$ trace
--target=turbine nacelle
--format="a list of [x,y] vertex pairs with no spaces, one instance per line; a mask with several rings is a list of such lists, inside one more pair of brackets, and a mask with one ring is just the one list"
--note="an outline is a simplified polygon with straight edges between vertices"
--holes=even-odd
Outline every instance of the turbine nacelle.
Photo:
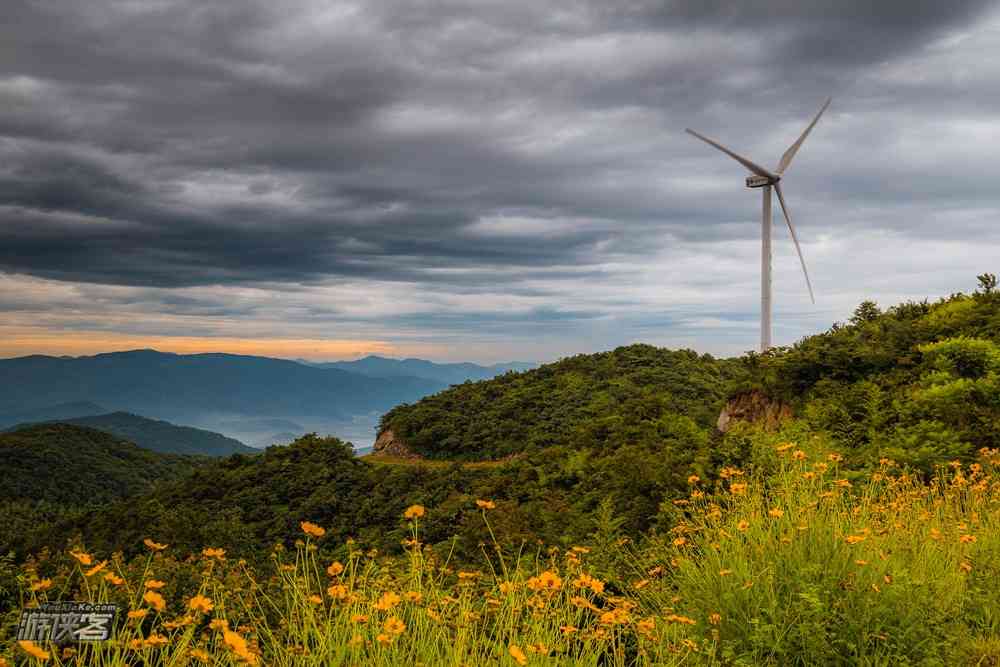
[[757,175],[751,175],[746,178],[746,187],[751,188],[758,188],[771,185],[775,185],[780,179],[780,177],[773,177],[775,178]]

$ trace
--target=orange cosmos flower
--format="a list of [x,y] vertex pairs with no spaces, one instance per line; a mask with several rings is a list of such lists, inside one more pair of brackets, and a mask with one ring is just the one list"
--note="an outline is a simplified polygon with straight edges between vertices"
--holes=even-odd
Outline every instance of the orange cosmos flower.
[[519,646],[515,644],[511,644],[508,649],[508,651],[512,658],[520,665],[526,665],[528,661],[525,653]]
[[223,630],[223,640],[227,647],[238,657],[249,664],[253,665],[257,665],[257,656],[251,652],[246,640],[242,635],[227,629]]
[[52,585],[52,580],[49,578],[44,578],[30,585],[30,590],[34,592],[48,590]]
[[165,600],[161,594],[151,590],[145,593],[142,599],[159,612],[164,611],[166,604]]
[[408,507],[404,513],[404,518],[410,520],[416,519],[425,516],[425,508],[421,505],[413,505]]
[[208,597],[199,594],[190,599],[188,605],[189,609],[207,614],[207,613],[211,612],[214,607],[213,601]]
[[89,566],[92,564],[93,560],[91,555],[85,552],[78,551],[76,552],[70,552],[70,555],[74,557],[81,564],[85,566]]
[[306,521],[300,523],[301,530],[308,535],[318,538],[325,535],[325,529],[316,524]]
[[146,581],[144,585],[146,589],[160,589],[167,585],[163,581],[152,579]]
[[406,626],[404,622],[397,617],[393,616],[388,618],[383,625],[383,629],[388,633],[399,636],[406,631]]
[[51,653],[43,649],[37,644],[35,642],[28,640],[22,640],[17,642],[22,650],[34,657],[42,661],[48,661],[51,657]]
[[331,564],[326,570],[329,576],[334,577],[338,576],[343,573],[345,568],[339,561]]
[[217,558],[221,560],[225,557],[225,549],[219,548],[206,548],[202,550],[202,555],[209,558]]
[[401,601],[400,596],[393,592],[389,591],[382,594],[382,595],[376,603],[375,608],[382,611],[387,611],[398,605]]

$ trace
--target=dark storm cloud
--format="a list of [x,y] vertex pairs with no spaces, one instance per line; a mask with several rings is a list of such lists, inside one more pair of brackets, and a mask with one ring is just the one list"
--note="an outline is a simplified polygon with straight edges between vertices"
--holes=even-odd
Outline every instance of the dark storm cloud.
[[[359,4],[188,1],[141,3],[112,0],[82,3],[14,0],[6,5],[0,43],[0,269],[67,281],[142,286],[269,283],[273,285],[365,279],[448,285],[457,290],[507,281],[511,290],[544,291],[518,285],[529,277],[557,282],[561,275],[600,275],[602,261],[624,261],[682,242],[754,237],[745,193],[737,190],[739,170],[679,133],[689,123],[755,151],[766,144],[775,159],[793,137],[754,133],[756,127],[799,129],[827,92],[842,96],[835,109],[860,116],[886,108],[871,70],[908,57],[939,37],[975,24],[988,2],[626,2],[379,3]],[[987,198],[989,172],[948,183],[919,166],[893,181],[887,160],[874,160],[858,170],[832,164],[797,183],[795,210],[816,219],[814,204],[801,203],[806,192],[852,192],[856,200],[948,202]],[[944,76],[922,86],[901,86],[895,103],[918,117],[940,103],[982,107],[982,102],[933,99],[955,85]],[[847,153],[864,147],[826,127],[828,150]],[[897,130],[885,125],[875,135],[889,150]],[[732,188],[714,189],[720,174],[732,174]],[[509,278],[491,271],[520,266]],[[939,227],[913,222],[914,233]]]

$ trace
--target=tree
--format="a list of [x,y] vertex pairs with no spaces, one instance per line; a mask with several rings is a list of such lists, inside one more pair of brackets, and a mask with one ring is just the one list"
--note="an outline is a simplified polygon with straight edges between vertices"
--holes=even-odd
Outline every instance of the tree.
[[984,294],[990,295],[996,290],[998,283],[997,275],[990,273],[984,273],[977,276],[980,288]]
[[873,321],[879,317],[881,312],[876,303],[870,300],[865,300],[857,307],[851,319],[851,324],[861,324],[867,322]]

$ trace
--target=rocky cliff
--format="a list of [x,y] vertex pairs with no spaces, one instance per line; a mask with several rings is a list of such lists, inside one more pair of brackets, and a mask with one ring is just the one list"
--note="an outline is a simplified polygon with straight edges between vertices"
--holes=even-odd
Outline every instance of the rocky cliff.
[[411,459],[419,459],[423,457],[412,451],[401,439],[397,438],[391,429],[386,429],[379,434],[377,439],[373,446],[373,455],[378,456],[393,457]]
[[791,407],[783,402],[772,399],[759,390],[751,390],[732,397],[726,404],[720,414],[717,423],[717,429],[724,433],[731,427],[734,422],[740,421],[756,423],[767,429],[776,429],[782,421],[791,418],[792,414]]

